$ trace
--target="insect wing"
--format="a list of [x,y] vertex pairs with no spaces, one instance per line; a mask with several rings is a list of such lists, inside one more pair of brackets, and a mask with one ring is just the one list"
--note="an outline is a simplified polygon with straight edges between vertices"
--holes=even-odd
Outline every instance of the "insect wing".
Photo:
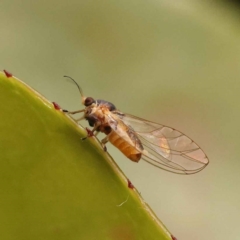
[[128,126],[132,128],[144,147],[144,151],[142,153],[142,159],[151,164],[159,168],[172,172],[180,174],[191,174],[196,173],[200,171],[206,167],[209,161],[206,155],[200,147],[190,138],[181,132],[175,129],[170,127],[145,120],[128,114],[116,113],[121,120]]

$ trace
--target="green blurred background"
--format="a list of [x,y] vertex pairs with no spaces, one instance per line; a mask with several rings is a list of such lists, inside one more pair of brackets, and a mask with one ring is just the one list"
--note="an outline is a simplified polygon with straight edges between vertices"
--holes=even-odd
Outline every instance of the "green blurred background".
[[62,75],[69,75],[76,79],[83,89],[86,95],[111,101],[121,110],[144,118],[174,127],[189,135],[205,150],[210,160],[210,165],[201,173],[190,176],[179,176],[159,170],[142,162],[135,164],[129,161],[113,147],[108,144],[108,150],[123,171],[141,193],[144,198],[167,227],[179,240],[212,240],[239,239],[240,195],[239,185],[240,179],[240,152],[239,127],[240,117],[239,104],[240,82],[240,18],[236,6],[217,1],[203,1],[131,0],[81,1],[77,0],[59,1],[20,1],[0,0],[0,27],[1,31],[0,42],[0,69],[6,69],[30,85],[49,99],[58,103],[64,108],[74,110],[81,108],[77,88],[63,79]]

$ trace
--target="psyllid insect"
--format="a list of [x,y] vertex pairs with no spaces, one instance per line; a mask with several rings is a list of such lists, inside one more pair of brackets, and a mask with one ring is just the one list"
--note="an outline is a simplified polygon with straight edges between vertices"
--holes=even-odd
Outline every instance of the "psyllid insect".
[[198,172],[205,168],[208,165],[209,161],[203,150],[190,138],[181,132],[173,128],[146,120],[132,115],[123,113],[116,109],[115,105],[107,101],[84,96],[81,88],[75,80],[67,76],[63,76],[69,78],[75,83],[79,90],[81,95],[82,103],[85,107],[84,109],[70,112],[71,111],[63,110],[64,111],[71,115],[83,112],[83,116],[79,119],[76,119],[77,122],[86,119],[91,127],[93,127],[91,131],[86,138],[89,136],[96,135],[100,132],[105,133],[106,137],[101,140],[102,147],[106,151],[105,143],[110,142],[124,154],[129,159],[134,162],[137,162],[141,159],[161,169],[178,174],[193,174]]

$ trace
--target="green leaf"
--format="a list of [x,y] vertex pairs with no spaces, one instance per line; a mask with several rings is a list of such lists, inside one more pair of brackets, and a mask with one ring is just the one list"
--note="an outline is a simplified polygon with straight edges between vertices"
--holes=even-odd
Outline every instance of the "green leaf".
[[1,155],[0,168],[0,231],[1,239],[32,240],[42,239],[46,240],[51,239],[116,240],[135,240],[142,239],[151,240],[172,239],[170,234],[139,195],[137,190],[128,188],[127,179],[108,154],[103,151],[98,141],[93,137],[81,142],[81,137],[86,136],[86,131],[60,110],[55,109],[52,103],[47,100],[38,93],[19,80],[13,77],[6,77],[5,73],[0,73],[0,111],[1,115],[0,128],[0,151]]

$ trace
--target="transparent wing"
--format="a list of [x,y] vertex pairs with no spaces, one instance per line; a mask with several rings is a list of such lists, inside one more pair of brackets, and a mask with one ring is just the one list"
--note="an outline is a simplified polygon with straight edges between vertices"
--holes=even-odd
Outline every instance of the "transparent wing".
[[[163,125],[152,122],[127,114],[123,114],[119,112],[116,112],[117,117],[121,119],[123,123],[132,128],[134,132],[141,142],[143,146],[144,150],[142,153],[142,159],[151,164],[161,169],[175,173],[182,174],[193,174],[198,172],[205,168],[208,165],[209,161],[206,155],[200,147],[190,138],[181,132],[173,128]],[[116,124],[112,124],[112,129],[116,128]]]

